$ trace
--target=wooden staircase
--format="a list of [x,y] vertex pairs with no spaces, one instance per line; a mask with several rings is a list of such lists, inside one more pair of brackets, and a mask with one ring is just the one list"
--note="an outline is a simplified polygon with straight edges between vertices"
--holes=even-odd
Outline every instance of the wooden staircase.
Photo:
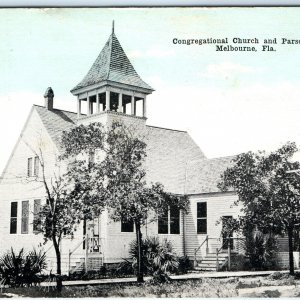
[[[88,257],[87,262],[87,270],[91,271],[96,271],[100,270],[101,266],[103,266],[103,257],[99,256],[95,256],[93,257]],[[69,273],[81,272],[86,270],[85,265],[85,258],[83,257],[81,258],[71,262]]]
[[[91,270],[95,271],[100,270],[101,266],[103,266],[104,260],[104,255],[102,251],[103,248],[101,238],[97,237],[90,237],[89,238],[87,234],[76,246],[73,250],[69,250],[68,259],[69,274],[77,272],[87,271],[91,271]],[[85,241],[85,247],[84,251],[78,250],[80,251],[75,252],[83,243]]]
[[194,267],[194,270],[199,271],[218,271],[222,269],[228,262],[228,254],[226,253],[219,253],[217,258],[217,256],[216,253],[208,253],[201,261],[201,262],[196,264],[198,265]]
[[198,248],[194,249],[194,270],[199,271],[218,271],[222,270],[226,267],[227,270],[230,270],[231,266],[231,260],[239,253],[243,253],[243,244],[244,238],[237,237],[221,238],[216,238],[207,236],[203,241]]
[[81,272],[85,270],[85,258],[83,257],[78,260],[71,263],[69,272],[71,273],[69,274],[77,272]]

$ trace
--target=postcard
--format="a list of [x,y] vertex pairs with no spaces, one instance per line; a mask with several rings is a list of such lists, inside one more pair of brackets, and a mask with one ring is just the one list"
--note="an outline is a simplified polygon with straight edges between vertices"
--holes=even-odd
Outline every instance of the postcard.
[[300,230],[299,224],[300,166],[299,158],[300,128],[300,7],[104,7],[98,8],[7,8],[0,9],[0,141],[0,297],[298,297]]

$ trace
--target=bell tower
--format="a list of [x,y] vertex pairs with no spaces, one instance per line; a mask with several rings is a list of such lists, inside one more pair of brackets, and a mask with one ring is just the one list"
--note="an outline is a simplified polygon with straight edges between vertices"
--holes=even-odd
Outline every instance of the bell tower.
[[[112,27],[112,32],[103,48],[85,77],[70,92],[77,97],[77,110],[78,122],[82,123],[102,121],[105,115],[115,115],[127,117],[131,117],[146,120],[146,97],[154,91],[149,85],[142,80],[135,70],[124,51],[117,38],[114,31],[114,21]],[[82,114],[82,104],[86,103],[86,114]]]

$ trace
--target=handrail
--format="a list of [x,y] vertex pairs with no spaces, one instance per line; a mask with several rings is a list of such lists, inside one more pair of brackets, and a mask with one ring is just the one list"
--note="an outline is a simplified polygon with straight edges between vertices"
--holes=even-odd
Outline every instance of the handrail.
[[226,243],[228,243],[227,249],[228,251],[228,262],[227,260],[228,265],[228,269],[230,270],[231,256],[231,239],[232,241],[237,240],[244,240],[244,238],[234,237],[230,237],[230,236],[226,238],[223,238],[223,242],[220,248],[218,249],[217,247],[216,252],[216,268],[218,272],[219,266],[219,262],[218,257],[219,253],[225,248],[223,248]]
[[[83,236],[85,237],[74,247],[72,251],[69,248],[68,263],[68,275],[70,275],[71,261],[71,257],[72,255],[79,247],[80,246],[84,243],[82,242],[85,242],[87,238],[87,236]],[[87,248],[87,245],[86,246]]]
[[54,246],[53,242],[47,250],[45,250],[45,254],[49,252],[51,248],[52,249]]
[[74,248],[71,252],[69,249],[69,254],[70,256],[77,250],[79,246],[83,244],[84,241],[86,241],[87,237],[86,235]]
[[197,264],[197,253],[201,248],[204,244],[208,242],[208,235],[207,235],[204,241],[201,243],[199,247],[194,249],[194,265],[196,268]]

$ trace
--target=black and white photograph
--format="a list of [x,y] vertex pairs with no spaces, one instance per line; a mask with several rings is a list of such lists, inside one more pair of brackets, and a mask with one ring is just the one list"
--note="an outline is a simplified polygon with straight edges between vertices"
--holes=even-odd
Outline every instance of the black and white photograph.
[[0,251],[0,297],[11,298],[61,297],[66,298],[114,297],[141,298],[150,297],[169,298],[284,298],[300,296],[300,13],[300,7],[130,7],[62,8],[4,8],[0,9]]

